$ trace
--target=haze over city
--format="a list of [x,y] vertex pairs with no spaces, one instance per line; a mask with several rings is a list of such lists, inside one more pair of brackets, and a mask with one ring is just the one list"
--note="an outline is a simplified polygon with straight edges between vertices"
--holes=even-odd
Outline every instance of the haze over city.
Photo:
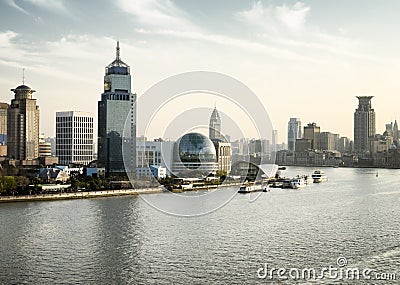
[[[174,74],[195,70],[215,71],[227,74],[241,81],[256,93],[269,113],[273,125],[279,132],[279,142],[286,141],[287,123],[290,117],[299,117],[304,124],[315,121],[323,129],[353,138],[353,114],[357,104],[356,95],[375,95],[372,103],[377,115],[377,132],[383,132],[386,123],[394,120],[398,114],[398,100],[400,62],[397,53],[400,43],[394,36],[394,28],[400,24],[396,12],[400,7],[399,1],[386,1],[384,5],[359,1],[334,2],[308,1],[232,1],[226,2],[200,1],[88,1],[27,0],[23,1],[5,0],[0,2],[1,15],[0,22],[0,74],[1,102],[10,102],[14,92],[9,91],[22,83],[22,68],[25,68],[26,84],[38,91],[34,94],[40,108],[40,131],[50,137],[55,135],[55,111],[76,110],[97,113],[97,103],[103,90],[104,67],[113,60],[116,40],[120,41],[122,58],[132,66],[132,91],[140,96],[155,83]],[[205,126],[209,117],[204,117]],[[176,107],[184,109],[184,105]]]

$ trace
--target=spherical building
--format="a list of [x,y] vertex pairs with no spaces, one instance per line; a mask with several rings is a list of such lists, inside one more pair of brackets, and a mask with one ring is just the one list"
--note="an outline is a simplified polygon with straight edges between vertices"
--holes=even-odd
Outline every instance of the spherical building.
[[174,150],[174,173],[179,176],[185,172],[192,172],[196,171],[198,174],[207,175],[217,169],[217,160],[216,151],[214,146],[211,140],[205,136],[199,133],[188,133],[181,137],[176,143]]

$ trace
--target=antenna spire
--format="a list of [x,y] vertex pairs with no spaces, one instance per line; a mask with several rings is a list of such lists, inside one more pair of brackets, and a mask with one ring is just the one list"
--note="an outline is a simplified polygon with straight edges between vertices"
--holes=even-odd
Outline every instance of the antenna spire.
[[119,41],[117,41],[116,54],[116,60],[119,61],[120,61],[120,52]]
[[22,71],[22,82],[24,86],[25,83],[25,68],[23,68]]

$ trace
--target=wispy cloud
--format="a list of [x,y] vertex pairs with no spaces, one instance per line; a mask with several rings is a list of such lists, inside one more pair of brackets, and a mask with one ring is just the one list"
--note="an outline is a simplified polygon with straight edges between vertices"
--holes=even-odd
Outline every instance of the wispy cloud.
[[[61,14],[68,14],[68,11],[65,5],[63,0],[23,0],[22,2],[24,2],[49,11],[54,12]],[[25,6],[20,4],[21,2],[20,0],[19,3],[15,0],[6,0],[9,5],[14,8],[25,14],[30,15],[32,15],[32,13],[22,6]]]
[[160,27],[178,30],[186,30],[193,29],[196,27],[187,19],[188,15],[174,3],[169,0],[116,0],[116,6],[125,12],[134,16],[134,20],[147,27]]
[[279,6],[269,6],[265,8],[261,1],[256,1],[250,9],[242,11],[236,13],[236,17],[241,21],[252,26],[261,28],[272,33],[293,32],[298,32],[303,30],[306,22],[306,18],[310,11],[310,7],[306,6],[304,3],[298,2],[292,5],[288,5],[284,4]]

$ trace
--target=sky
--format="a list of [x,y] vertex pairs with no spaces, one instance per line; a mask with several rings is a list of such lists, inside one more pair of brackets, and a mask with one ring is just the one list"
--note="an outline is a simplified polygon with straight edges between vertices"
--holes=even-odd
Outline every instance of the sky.
[[[25,83],[38,92],[34,93],[40,107],[40,132],[48,136],[55,136],[55,112],[71,110],[93,112],[97,119],[97,103],[103,90],[104,67],[114,60],[116,41],[120,41],[122,59],[131,66],[133,90],[139,97],[159,81],[176,74],[196,70],[212,71],[226,74],[242,82],[254,92],[267,110],[274,128],[278,130],[279,142],[287,141],[287,124],[290,117],[299,117],[304,125],[315,121],[322,130],[353,138],[353,113],[357,106],[356,96],[365,95],[375,96],[372,101],[377,117],[377,131],[382,134],[386,123],[400,117],[400,81],[397,77],[400,73],[400,40],[398,36],[400,1],[393,0],[383,1],[261,1],[127,0],[106,1],[50,0],[0,0],[0,101],[10,103],[14,93],[9,90],[22,84],[22,69],[25,68]],[[209,109],[216,104],[209,99]],[[209,118],[203,118],[206,126]]]

